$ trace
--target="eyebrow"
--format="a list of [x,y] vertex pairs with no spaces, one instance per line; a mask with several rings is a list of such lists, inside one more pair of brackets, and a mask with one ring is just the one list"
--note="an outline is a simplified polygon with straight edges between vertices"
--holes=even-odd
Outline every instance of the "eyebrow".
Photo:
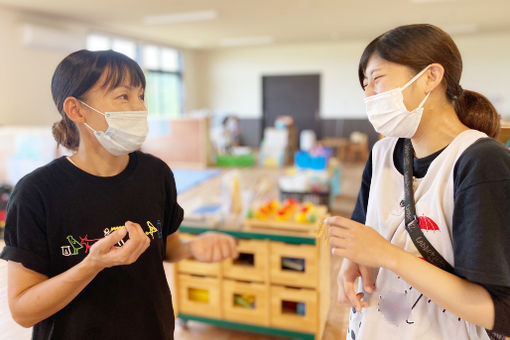
[[[133,86],[127,85],[120,85],[116,87],[111,89],[110,92],[116,90],[114,89],[123,88],[129,90],[133,90],[134,88]],[[143,88],[141,88],[142,92],[145,92],[145,89]]]
[[382,69],[379,67],[377,68],[376,68],[372,70],[371,70],[370,74],[371,76],[374,72],[379,71]]

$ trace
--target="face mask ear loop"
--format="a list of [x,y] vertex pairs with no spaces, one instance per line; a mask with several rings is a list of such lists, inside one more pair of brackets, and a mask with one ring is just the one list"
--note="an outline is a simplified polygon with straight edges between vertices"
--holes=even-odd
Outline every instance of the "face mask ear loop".
[[402,92],[404,90],[415,81],[422,75],[424,74],[427,69],[428,69],[430,65],[429,65],[417,74],[402,87],[401,88]]
[[84,122],[83,124],[91,131],[95,134],[97,131],[92,128],[88,123]]
[[[106,117],[106,115],[98,110],[94,108],[86,103],[79,99],[78,99],[80,103],[81,103],[92,110]],[[98,132],[98,131],[93,129],[89,124],[85,123],[84,124],[85,126],[91,130],[94,134]]]
[[98,110],[92,107],[86,103],[80,100],[79,99],[80,103],[81,103],[92,110],[104,116],[105,116],[105,114]]
[[425,103],[429,96],[430,96],[431,92],[428,92],[425,97],[420,104],[419,103],[418,109],[422,107]]

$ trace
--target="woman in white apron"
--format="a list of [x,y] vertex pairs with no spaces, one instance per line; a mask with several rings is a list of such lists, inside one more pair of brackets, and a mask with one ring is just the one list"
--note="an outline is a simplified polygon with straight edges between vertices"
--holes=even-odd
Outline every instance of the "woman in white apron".
[[[459,50],[449,35],[435,26],[422,24],[397,27],[379,36],[366,47],[359,64],[359,79],[364,91],[367,115],[375,130],[386,137],[376,143],[365,168],[357,204],[351,219],[336,216],[328,219],[332,253],[344,258],[338,277],[339,301],[352,306],[347,339],[487,339],[510,333],[510,216],[510,152],[492,138],[499,132],[499,117],[491,103],[479,93],[463,89],[460,84],[462,62]],[[411,200],[405,200],[404,179],[404,149],[409,150],[409,168],[413,170]],[[416,212],[406,224],[406,205],[412,200]],[[417,225],[418,236],[411,237],[405,225]],[[424,260],[430,256],[442,259],[444,267]],[[359,288],[354,283],[360,277]]]

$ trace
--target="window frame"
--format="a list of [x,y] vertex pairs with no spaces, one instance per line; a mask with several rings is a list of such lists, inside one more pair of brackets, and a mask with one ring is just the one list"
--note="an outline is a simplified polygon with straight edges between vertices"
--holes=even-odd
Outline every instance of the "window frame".
[[[173,46],[130,38],[123,36],[115,35],[94,31],[92,32],[88,32],[86,36],[86,49],[92,50],[90,46],[88,46],[89,42],[88,40],[90,36],[96,36],[106,38],[108,41],[108,48],[113,50],[113,43],[115,39],[133,42],[135,45],[135,57],[134,59],[142,69],[146,77],[148,72],[155,73],[169,74],[177,76],[178,80],[178,102],[179,112],[177,113],[177,117],[184,115],[185,103],[185,90],[183,66],[183,54],[181,50]],[[143,48],[148,45],[157,47],[158,53],[158,62],[160,66],[158,69],[152,68],[144,67],[143,56]],[[173,71],[169,71],[165,70],[161,67],[162,63],[162,53],[163,49],[170,49],[176,51],[178,59],[177,64],[177,70]],[[171,113],[165,114],[155,114],[154,117],[163,118],[171,118],[175,116]],[[151,116],[150,111],[148,116]]]

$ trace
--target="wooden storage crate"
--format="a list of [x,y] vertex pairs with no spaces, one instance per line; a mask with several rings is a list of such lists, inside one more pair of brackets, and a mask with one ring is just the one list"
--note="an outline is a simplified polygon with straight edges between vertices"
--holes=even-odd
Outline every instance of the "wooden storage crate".
[[319,250],[316,246],[299,244],[301,245],[288,244],[280,242],[271,242],[270,247],[270,280],[272,284],[278,284],[301,287],[313,288],[317,288],[318,284],[318,264]]
[[[201,262],[191,259],[185,259],[175,264],[177,267],[177,271],[180,273],[194,274],[201,275],[216,277],[220,276],[221,268],[221,263],[205,263]],[[185,233],[181,233],[180,237],[185,240],[190,240],[196,237],[195,235]]]
[[[178,298],[174,299],[176,315],[183,320],[194,320],[227,327],[236,327],[250,331],[302,339],[321,339],[324,333],[329,308],[330,294],[330,249],[326,226],[321,225],[318,231],[311,233],[285,233],[273,231],[244,230],[229,230],[213,229],[217,231],[222,231],[239,239],[239,251],[266,254],[266,272],[252,269],[256,279],[251,278],[249,271],[236,269],[232,262],[224,261],[217,277],[198,277],[179,273],[178,265],[174,267],[175,287]],[[210,300],[207,305],[196,301],[189,301],[187,287],[203,289],[216,288],[218,302],[216,306]],[[263,301],[266,295],[266,319],[263,315],[263,306],[257,303],[255,309],[237,308],[233,305],[234,294],[246,294],[255,296],[256,300]],[[282,258],[299,258],[305,261],[305,266],[302,271],[298,270],[290,271],[281,268]],[[182,227],[186,233],[198,233],[214,230]],[[210,299],[215,301],[213,292]],[[293,311],[288,305],[296,307]]]
[[315,212],[316,218],[315,222],[311,223],[300,223],[293,220],[287,221],[279,221],[272,218],[265,219],[251,218],[246,218],[244,221],[244,228],[247,230],[267,230],[283,232],[300,232],[309,234],[313,234],[317,232],[320,228],[323,220],[327,217],[327,207],[325,206],[319,205],[315,207],[316,213]]
[[228,320],[256,324],[258,325],[269,326],[269,293],[267,285],[259,283],[243,282],[232,280],[224,280],[222,284],[222,305],[224,318]]
[[223,262],[223,276],[227,278],[236,279],[247,281],[265,282],[268,278],[268,258],[269,246],[267,240],[239,240],[237,248],[240,256],[236,259],[228,259]]
[[306,332],[315,333],[318,323],[318,293],[316,290],[300,288],[292,288],[280,286],[271,286],[271,326],[287,329],[298,330]]
[[218,318],[221,318],[220,293],[220,278],[205,277],[183,274],[179,274],[178,277],[179,282],[178,289],[178,299],[179,313],[187,313],[202,316]]

